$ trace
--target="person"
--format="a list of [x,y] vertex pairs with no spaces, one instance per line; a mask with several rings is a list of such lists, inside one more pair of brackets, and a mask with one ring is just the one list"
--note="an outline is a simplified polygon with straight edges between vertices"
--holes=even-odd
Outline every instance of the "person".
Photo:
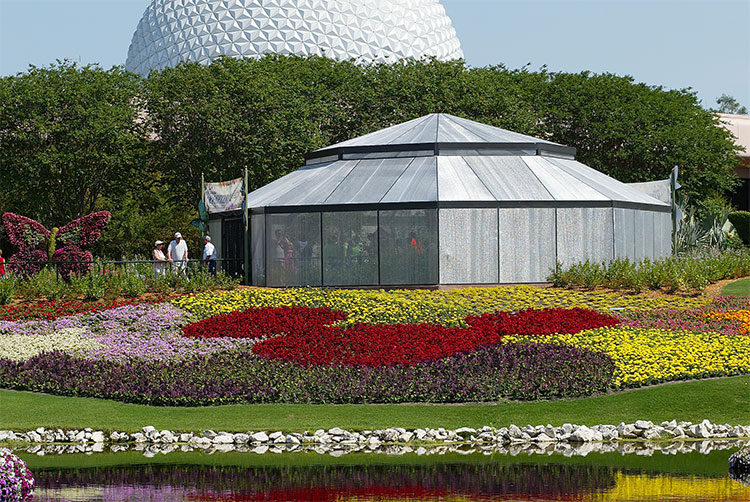
[[155,246],[152,252],[153,268],[154,275],[165,275],[167,259],[164,254],[162,249],[163,247],[163,241],[158,240],[155,242]]
[[181,233],[177,232],[174,236],[174,240],[170,242],[167,255],[168,260],[172,265],[172,269],[174,273],[185,273],[188,261],[188,248],[187,244],[182,237]]
[[2,251],[0,248],[0,279],[5,278],[5,260],[3,256],[2,255]]
[[214,245],[212,244],[210,236],[205,236],[204,240],[203,261],[208,263],[208,271],[211,275],[215,275],[216,271],[216,250]]

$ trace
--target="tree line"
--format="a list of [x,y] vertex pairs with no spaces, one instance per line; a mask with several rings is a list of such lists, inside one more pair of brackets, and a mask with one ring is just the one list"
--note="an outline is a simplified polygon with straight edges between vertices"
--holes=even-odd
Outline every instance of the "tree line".
[[[63,61],[0,79],[0,210],[25,214],[52,228],[97,209],[111,210],[113,217],[96,250],[100,255],[116,258],[147,254],[157,237],[163,240],[179,229],[197,244],[197,231],[188,225],[196,217],[202,172],[210,182],[240,177],[246,166],[250,174],[250,189],[255,189],[300,167],[307,152],[433,112],[448,113],[578,148],[578,160],[626,183],[666,179],[673,165],[680,165],[685,193],[704,210],[716,205],[736,183],[737,146],[712,111],[705,110],[691,89],[671,90],[635,82],[631,77],[586,72],[566,73],[492,66],[473,69],[463,62],[411,61],[390,65],[341,62],[319,57],[269,55],[259,59],[220,58],[209,65],[183,63],[143,78],[117,67],[109,69]],[[7,240],[0,234],[0,246],[6,248]]]

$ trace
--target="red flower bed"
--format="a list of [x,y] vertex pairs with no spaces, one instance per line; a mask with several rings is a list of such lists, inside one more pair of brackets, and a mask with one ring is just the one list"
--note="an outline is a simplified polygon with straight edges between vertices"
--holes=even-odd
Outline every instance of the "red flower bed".
[[491,331],[501,335],[510,335],[515,334],[524,335],[574,334],[585,330],[618,325],[621,321],[615,317],[586,309],[574,308],[572,309],[563,309],[525,310],[514,313],[502,312],[466,317],[467,322],[473,327],[483,331]]
[[237,311],[200,321],[182,328],[183,334],[188,337],[215,338],[223,337],[240,338],[263,338],[281,334],[303,334],[313,329],[325,327],[338,321],[346,319],[346,315],[340,312],[335,312],[328,308],[315,308],[292,306],[294,307],[262,308],[253,308],[243,311]]
[[124,306],[146,303],[159,303],[159,301],[136,300],[101,302],[65,301],[57,301],[0,306],[0,321],[8,321],[42,319],[52,320],[61,317],[79,314],[96,312]]
[[564,309],[532,310],[510,313],[501,312],[466,318],[470,328],[448,328],[443,326],[426,324],[394,325],[368,325],[360,324],[345,328],[330,325],[346,318],[346,314],[325,308],[293,307],[255,308],[211,318],[183,327],[184,336],[210,338],[224,337],[266,339],[254,345],[252,351],[260,356],[293,362],[303,365],[334,365],[375,367],[395,364],[407,366],[440,359],[459,353],[471,352],[481,347],[498,344],[505,334],[527,334],[576,333],[582,330],[615,325],[620,321],[613,317],[582,309]]
[[482,346],[499,343],[501,337],[495,333],[463,328],[448,328],[441,326],[425,324],[401,325],[359,325],[347,328],[327,327],[314,327],[303,333],[288,334],[282,337],[275,337],[253,346],[253,352],[264,357],[295,362],[304,365],[336,365],[373,367],[393,364],[414,365],[424,361],[436,360],[461,352],[470,352]]

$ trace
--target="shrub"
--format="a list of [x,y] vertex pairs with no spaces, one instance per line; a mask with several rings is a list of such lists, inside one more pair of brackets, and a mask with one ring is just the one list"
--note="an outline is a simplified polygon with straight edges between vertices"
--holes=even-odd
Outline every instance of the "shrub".
[[750,246],[750,212],[744,211],[737,211],[729,214],[729,220],[732,224],[737,232],[738,235],[746,246]]
[[0,305],[4,305],[9,304],[12,300],[15,293],[15,279],[11,276],[6,276],[6,278],[0,280]]
[[564,287],[581,287],[587,289],[592,289],[597,286],[605,286],[616,290],[629,289],[637,292],[646,288],[654,290],[663,289],[671,293],[678,291],[686,292],[701,291],[710,284],[719,280],[742,277],[750,274],[750,250],[745,249],[720,251],[708,249],[653,261],[646,259],[639,264],[632,264],[627,260],[613,260],[605,264],[593,264],[588,261],[556,271],[548,278],[554,285]]
[[145,293],[147,289],[146,280],[137,273],[133,271],[134,272],[127,272],[124,276],[122,283],[122,290],[125,296],[133,298],[138,297]]

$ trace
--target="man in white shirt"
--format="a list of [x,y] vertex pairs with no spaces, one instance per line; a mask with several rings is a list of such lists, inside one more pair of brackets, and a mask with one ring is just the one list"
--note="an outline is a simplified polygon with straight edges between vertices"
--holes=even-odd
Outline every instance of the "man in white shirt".
[[168,260],[172,265],[172,269],[174,273],[184,273],[188,262],[188,249],[187,244],[182,237],[181,233],[177,232],[174,236],[174,240],[170,242],[167,256]]
[[210,274],[215,275],[216,271],[216,250],[214,245],[212,244],[210,236],[204,236],[204,242],[203,259],[204,263],[207,262],[208,266],[208,270]]

